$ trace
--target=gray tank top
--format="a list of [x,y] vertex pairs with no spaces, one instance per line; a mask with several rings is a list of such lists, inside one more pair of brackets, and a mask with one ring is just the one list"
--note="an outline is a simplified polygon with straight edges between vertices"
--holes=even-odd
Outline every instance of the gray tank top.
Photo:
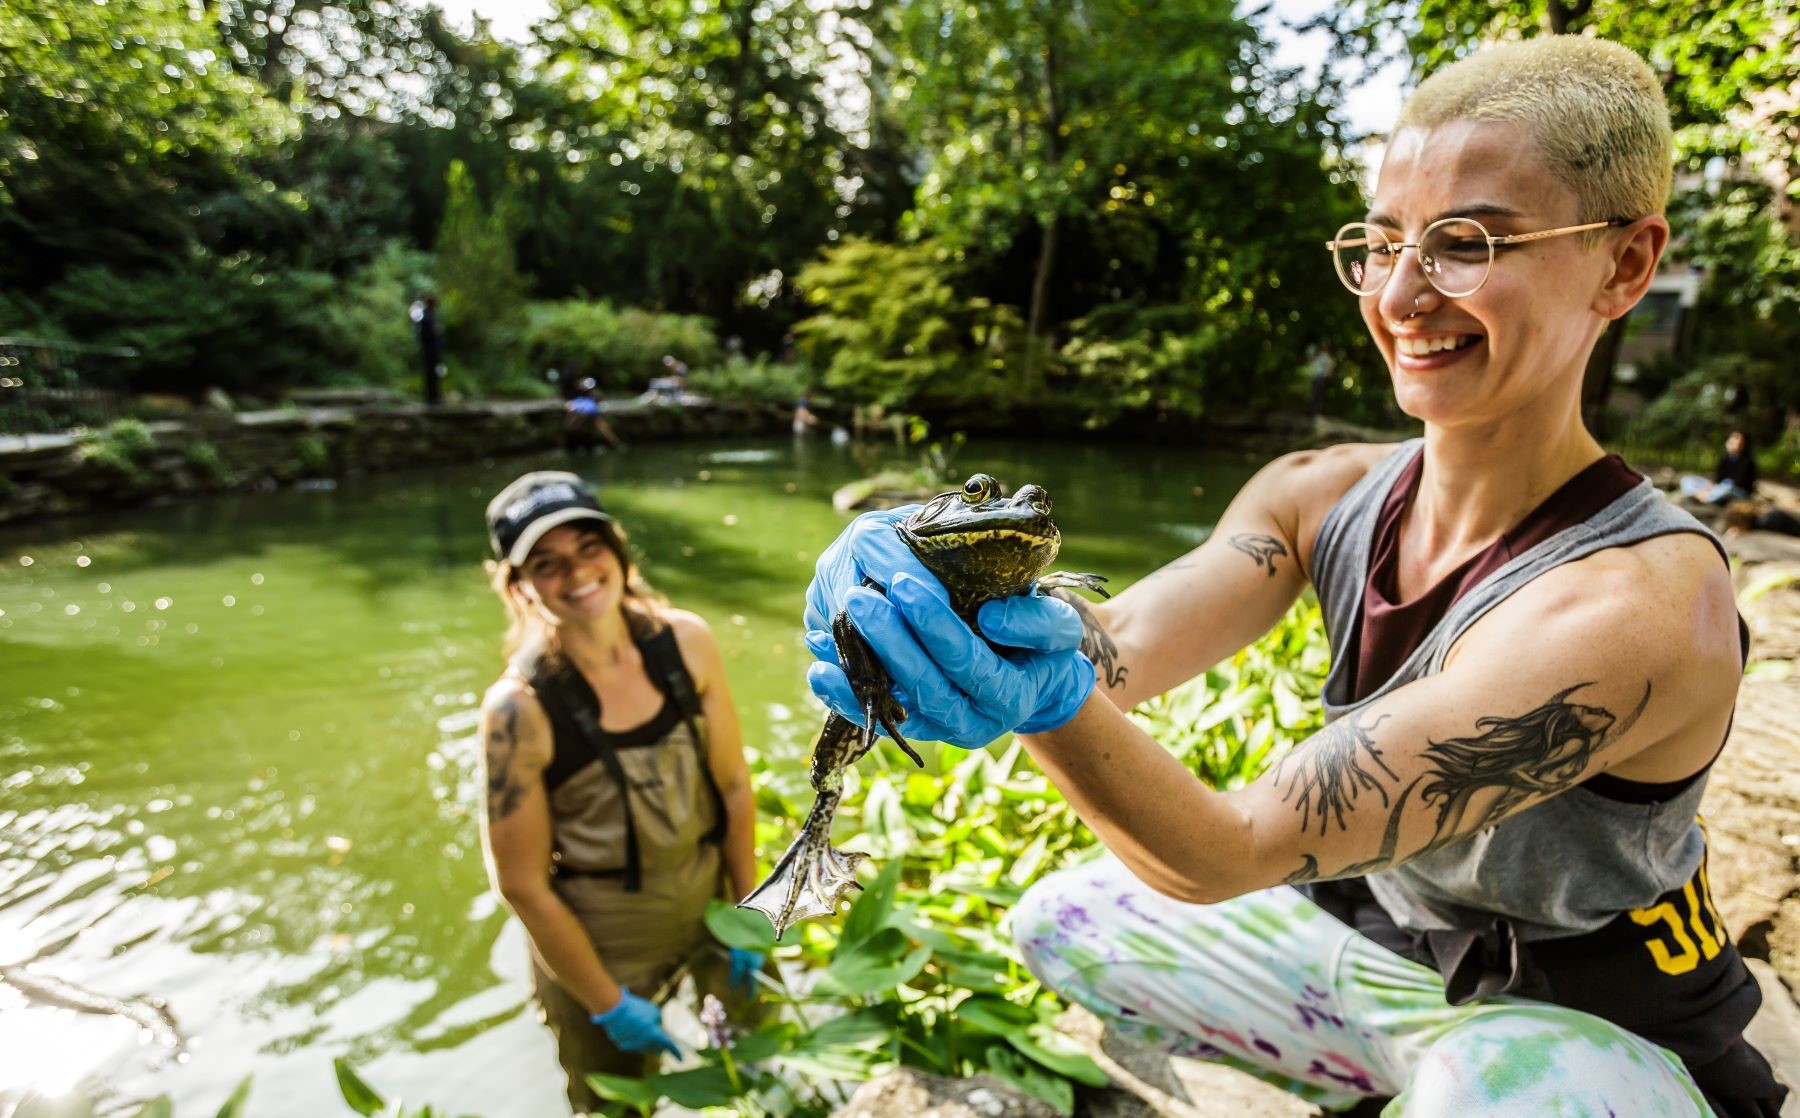
[[[1377,900],[1399,926],[1411,932],[1486,928],[1496,915],[1507,917],[1523,941],[1559,938],[1596,930],[1624,911],[1644,907],[1691,878],[1703,860],[1705,845],[1696,817],[1706,782],[1704,774],[1667,802],[1637,804],[1608,799],[1579,785],[1451,846],[1365,878]],[[1670,504],[1646,479],[1585,522],[1572,526],[1514,557],[1458,599],[1394,675],[1358,702],[1350,702],[1351,640],[1357,627],[1380,508],[1422,439],[1396,446],[1334,505],[1321,525],[1314,544],[1312,577],[1326,624],[1333,662],[1323,690],[1326,718],[1334,721],[1414,680],[1438,673],[1456,640],[1481,617],[1544,572],[1603,550],[1683,531],[1703,535],[1724,553],[1716,538],[1695,518]]]

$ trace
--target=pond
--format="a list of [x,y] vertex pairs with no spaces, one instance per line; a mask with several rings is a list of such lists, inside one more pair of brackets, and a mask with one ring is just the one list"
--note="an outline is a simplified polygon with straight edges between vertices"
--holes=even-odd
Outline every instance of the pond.
[[[191,1042],[185,1060],[166,1060],[126,1021],[34,1006],[0,984],[0,1113],[28,1094],[98,1100],[103,1113],[166,1092],[182,1117],[213,1114],[241,1077],[255,1075],[251,1113],[343,1114],[330,1059],[347,1055],[385,1095],[490,1118],[558,1113],[563,1104],[551,1040],[529,1011],[522,931],[486,885],[479,852],[477,702],[497,673],[502,613],[481,572],[485,499],[519,471],[570,464],[548,455],[352,479],[331,490],[261,493],[8,532],[0,544],[0,959],[113,996],[162,999]],[[719,636],[749,743],[774,765],[798,764],[820,721],[806,688],[799,619],[814,556],[846,523],[829,505],[831,490],[875,466],[867,452],[786,438],[640,447],[579,466],[629,528],[656,588],[708,618]],[[1066,535],[1060,567],[1101,572],[1122,586],[1197,543],[1256,465],[1244,456],[1173,447],[971,441],[955,465],[1049,488]]]

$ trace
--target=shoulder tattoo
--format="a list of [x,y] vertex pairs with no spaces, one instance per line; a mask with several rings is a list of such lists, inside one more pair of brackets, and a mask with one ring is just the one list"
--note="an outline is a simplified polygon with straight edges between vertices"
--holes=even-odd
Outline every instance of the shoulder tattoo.
[[510,815],[518,806],[525,791],[512,768],[518,749],[517,725],[518,715],[516,700],[510,697],[501,701],[492,712],[485,742],[487,785],[487,807],[489,819],[495,822]]

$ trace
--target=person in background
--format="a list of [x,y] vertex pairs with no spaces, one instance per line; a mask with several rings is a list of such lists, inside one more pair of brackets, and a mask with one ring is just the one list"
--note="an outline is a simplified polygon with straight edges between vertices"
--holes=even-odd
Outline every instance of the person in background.
[[442,402],[443,344],[443,329],[438,316],[438,297],[435,292],[428,292],[412,305],[411,317],[420,350],[424,401],[428,407],[438,407]]
[[591,1073],[643,1076],[681,1048],[664,1028],[659,1003],[689,973],[698,992],[718,995],[739,1024],[753,1022],[755,983],[766,962],[759,953],[719,946],[703,922],[709,901],[746,896],[756,885],[753,790],[718,643],[704,620],[652,594],[631,559],[624,531],[577,475],[561,472],[533,472],[507,485],[487,506],[491,584],[510,614],[506,671],[484,696],[481,717],[486,793],[483,846],[493,884],[523,923],[531,949],[534,992],[557,1043],[571,1104],[579,1114],[601,1107],[584,1078]]
[[809,393],[803,391],[801,395],[796,401],[792,421],[792,430],[795,435],[802,435],[807,433],[808,429],[819,425],[819,419],[812,409]]
[[[813,690],[843,717],[864,718],[825,629],[842,608],[895,680],[909,738],[978,747],[1011,730],[1109,852],[1038,880],[1009,912],[1011,933],[1033,975],[1123,1033],[1172,1053],[1230,1063],[1323,1107],[1388,1117],[1777,1118],[1787,1090],[1744,1034],[1762,995],[1711,901],[1698,807],[1731,722],[1748,646],[1721,542],[1592,437],[1580,417],[1583,374],[1598,338],[1645,297],[1669,238],[1672,132],[1658,74],[1624,46],[1579,36],[1551,36],[1490,47],[1437,71],[1410,96],[1386,147],[1369,214],[1323,243],[1388,369],[1399,408],[1423,423],[1422,439],[1291,453],[1264,467],[1234,498],[1205,544],[1101,603],[1058,590],[985,603],[974,631],[892,527],[910,508],[864,514],[821,556],[805,613]],[[1332,652],[1320,699],[1321,727],[1242,788],[1210,789],[1126,713],[1138,704],[1202,674],[1270,631],[1311,588]],[[1078,532],[1079,511],[1059,508],[1064,532]]]
[[1711,480],[1697,475],[1684,475],[1679,483],[1682,496],[1709,504],[1723,505],[1731,501],[1755,500],[1755,488],[1758,478],[1757,466],[1747,435],[1741,430],[1734,430],[1729,434]]
[[592,454],[599,443],[604,442],[609,448],[618,449],[623,445],[622,441],[606,421],[600,409],[597,386],[593,378],[582,378],[576,384],[575,393],[565,404],[564,427],[564,450],[572,454]]
[[1752,501],[1732,501],[1726,505],[1723,514],[1724,536],[1729,539],[1735,539],[1751,531],[1762,531],[1791,536],[1800,536],[1800,517],[1766,500],[1759,499]]

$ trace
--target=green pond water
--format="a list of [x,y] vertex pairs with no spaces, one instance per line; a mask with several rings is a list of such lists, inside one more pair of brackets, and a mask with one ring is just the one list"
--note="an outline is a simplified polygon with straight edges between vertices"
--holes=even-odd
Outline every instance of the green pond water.
[[[335,489],[247,495],[0,533],[0,960],[115,996],[161,998],[191,1041],[186,1057],[173,1061],[124,1021],[35,1006],[0,984],[0,1113],[32,1113],[57,1096],[68,1113],[92,1099],[104,1114],[166,1092],[182,1117],[212,1114],[243,1075],[255,1075],[252,1115],[343,1114],[330,1060],[348,1055],[383,1093],[487,1118],[565,1113],[551,1041],[529,1012],[522,932],[486,885],[478,843],[477,701],[498,671],[502,610],[484,582],[486,498],[523,469],[569,465],[549,457],[463,463],[347,481]],[[709,619],[722,645],[748,742],[772,765],[798,764],[821,717],[805,686],[799,616],[814,557],[846,523],[828,504],[832,489],[880,464],[870,452],[787,438],[652,446],[578,465],[628,526],[654,586]],[[1255,465],[1243,457],[1182,448],[971,441],[955,465],[1049,488],[1066,537],[1060,567],[1103,573],[1122,586],[1197,543]]]

